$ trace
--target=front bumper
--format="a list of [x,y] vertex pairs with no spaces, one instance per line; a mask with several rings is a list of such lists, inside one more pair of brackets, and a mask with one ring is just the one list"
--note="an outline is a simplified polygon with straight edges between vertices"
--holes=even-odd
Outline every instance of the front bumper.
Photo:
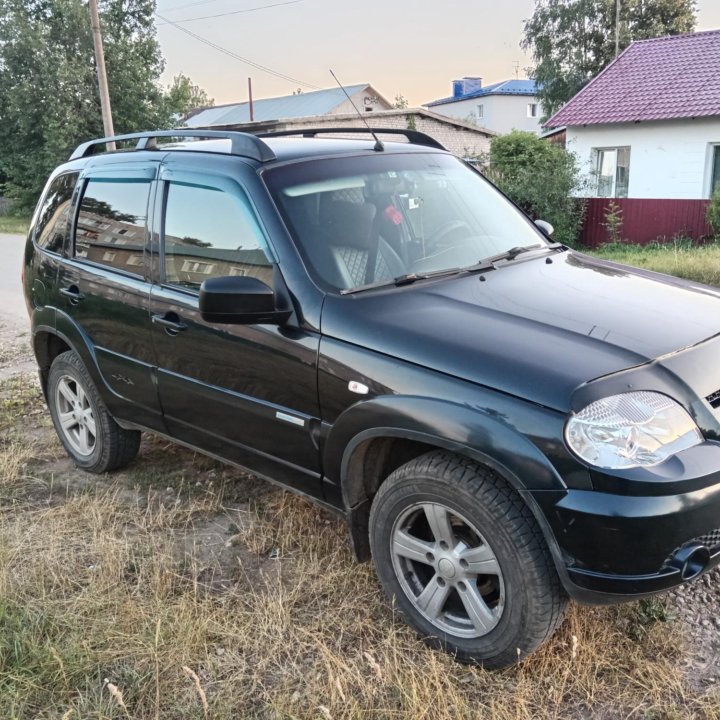
[[[559,570],[566,590],[578,602],[600,604],[663,591],[678,585],[720,564],[720,443],[710,442],[690,449],[676,457],[685,472],[677,474],[678,466],[668,477],[667,468],[660,467],[647,470],[642,478],[636,470],[633,478],[607,478],[614,491],[568,489],[565,493],[543,492],[531,493],[541,507],[557,544]],[[700,570],[683,568],[682,558],[692,546],[707,549],[698,551]]]

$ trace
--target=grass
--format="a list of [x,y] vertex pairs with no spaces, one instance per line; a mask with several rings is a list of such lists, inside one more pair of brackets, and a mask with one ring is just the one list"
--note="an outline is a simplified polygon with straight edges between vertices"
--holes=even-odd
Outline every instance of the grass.
[[608,244],[590,252],[598,257],[687,279],[711,285],[720,286],[720,242],[703,245],[698,245],[686,240],[679,240],[674,242],[654,243],[643,246],[627,244]]
[[15,234],[26,234],[28,230],[30,221],[28,217],[23,217],[12,215],[0,215],[0,233]]
[[[122,472],[99,478],[73,469],[54,436],[35,384],[17,379],[0,385],[0,554],[0,715],[10,719],[40,718],[157,720],[254,718],[271,719],[500,719],[615,717],[720,719],[720,694],[694,692],[680,673],[683,642],[660,599],[610,608],[574,608],[554,639],[520,666],[495,674],[455,663],[452,658],[426,648],[383,599],[371,566],[353,563],[343,523],[300,498],[160,440],[145,439],[139,460]],[[28,417],[38,433],[27,434]]]

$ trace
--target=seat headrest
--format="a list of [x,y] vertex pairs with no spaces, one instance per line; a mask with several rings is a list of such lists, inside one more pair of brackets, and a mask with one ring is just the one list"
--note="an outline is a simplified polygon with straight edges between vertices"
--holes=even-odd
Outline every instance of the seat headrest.
[[321,212],[321,225],[328,234],[332,245],[339,246],[350,246],[363,249],[369,249],[371,242],[371,234],[376,211],[375,206],[367,203],[356,203],[339,200],[333,200],[322,205]]

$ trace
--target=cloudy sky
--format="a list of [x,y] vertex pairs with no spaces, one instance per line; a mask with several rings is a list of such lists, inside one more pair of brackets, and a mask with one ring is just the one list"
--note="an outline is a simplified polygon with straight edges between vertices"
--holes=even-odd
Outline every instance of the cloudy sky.
[[[514,77],[516,70],[522,78],[531,59],[519,48],[524,20],[532,14],[533,0],[364,0],[355,3],[344,0],[158,0],[158,15],[178,23],[186,32],[158,18],[158,37],[167,62],[164,81],[181,72],[187,74],[220,104],[247,100],[247,78],[252,75],[255,98],[289,94],[300,87],[305,91],[334,84],[327,69],[332,68],[345,85],[368,81],[389,100],[402,93],[414,106],[449,94],[451,79],[468,75],[482,75],[485,84]],[[720,1],[698,0],[698,30],[720,29]]]

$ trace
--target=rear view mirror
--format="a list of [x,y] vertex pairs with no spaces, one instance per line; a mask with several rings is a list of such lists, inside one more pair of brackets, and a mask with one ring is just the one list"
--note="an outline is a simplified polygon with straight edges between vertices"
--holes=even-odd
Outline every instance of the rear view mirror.
[[551,238],[554,232],[554,228],[553,225],[546,221],[539,219],[534,221],[535,225],[541,230],[541,232],[549,238]]
[[229,276],[206,279],[201,285],[199,296],[199,307],[202,318],[208,322],[222,324],[282,324],[291,316],[291,310],[284,310],[276,308],[276,296],[272,289],[257,278],[246,276]]

